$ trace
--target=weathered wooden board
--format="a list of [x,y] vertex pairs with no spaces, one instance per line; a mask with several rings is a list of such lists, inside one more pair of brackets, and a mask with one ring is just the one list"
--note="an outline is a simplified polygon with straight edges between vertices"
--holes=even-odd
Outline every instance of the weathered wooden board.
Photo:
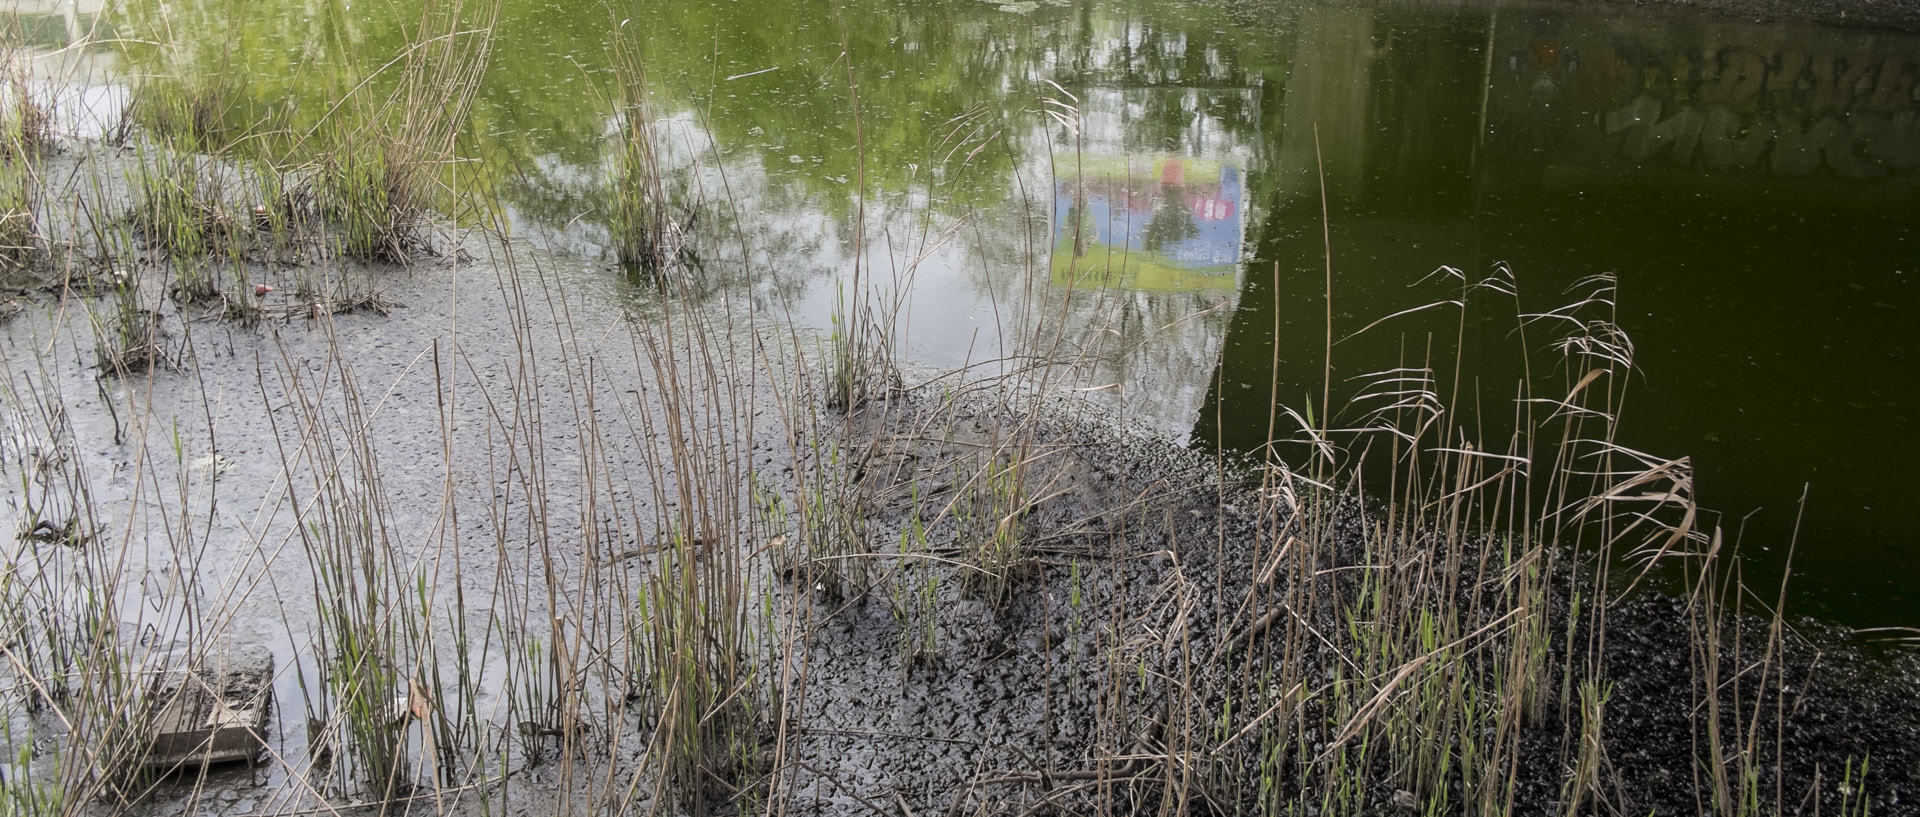
[[217,656],[211,664],[167,673],[153,684],[148,729],[150,748],[143,766],[151,770],[165,771],[235,762],[253,763],[265,747],[265,730],[271,702],[273,667],[272,654],[262,651],[252,654]]

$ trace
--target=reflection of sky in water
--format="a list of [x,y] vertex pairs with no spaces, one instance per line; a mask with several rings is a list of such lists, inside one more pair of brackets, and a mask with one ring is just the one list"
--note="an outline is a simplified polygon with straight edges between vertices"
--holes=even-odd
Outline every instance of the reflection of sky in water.
[[[106,137],[119,123],[132,98],[123,76],[117,76],[116,50],[99,42],[111,34],[103,24],[100,0],[48,2],[44,0],[16,0],[0,10],[0,24],[13,45],[23,46],[22,50],[8,55],[25,67],[25,91],[52,113],[54,131],[70,138],[93,140]],[[0,97],[20,93],[21,87],[9,83],[0,90]]]

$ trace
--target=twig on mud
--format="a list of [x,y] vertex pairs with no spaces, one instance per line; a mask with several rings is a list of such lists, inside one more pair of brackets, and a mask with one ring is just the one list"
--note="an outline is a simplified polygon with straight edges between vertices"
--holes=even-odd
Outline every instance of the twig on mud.
[[963,804],[972,797],[972,793],[978,788],[980,775],[984,773],[984,758],[976,761],[974,778],[969,781],[966,786],[954,799],[943,817],[956,817],[959,813]]
[[659,553],[663,549],[661,545],[655,544],[625,551],[608,557],[595,563],[597,567],[604,568],[634,559]]
[[1080,783],[1061,789],[1049,790],[1036,802],[1020,813],[1020,817],[1031,817],[1047,807],[1057,805],[1055,801],[1091,788],[1101,785],[1105,782],[1112,782],[1095,779]]
[[516,773],[510,772],[498,776],[453,787],[441,788],[429,793],[402,796],[370,801],[266,813],[261,817],[310,817],[314,815],[338,815],[344,812],[358,809],[378,807],[383,813],[396,806],[439,799],[451,795],[473,791],[503,783]]
[[816,775],[817,779],[822,780],[832,785],[837,790],[867,807],[878,814],[885,815],[890,814],[887,810],[868,800],[810,764],[799,762],[799,767]]
[[305,299],[301,302],[277,310],[273,316],[282,319],[290,319],[298,317],[318,318],[324,315],[338,315],[364,310],[383,316],[390,314],[394,309],[403,307],[403,304],[385,299],[380,291],[351,295],[338,298],[323,296],[316,296]]
[[842,729],[819,727],[802,727],[798,731],[804,734],[829,735],[855,737],[874,737],[937,742],[978,747],[984,747],[977,741],[958,738],[946,738],[927,735],[915,735],[893,732]]

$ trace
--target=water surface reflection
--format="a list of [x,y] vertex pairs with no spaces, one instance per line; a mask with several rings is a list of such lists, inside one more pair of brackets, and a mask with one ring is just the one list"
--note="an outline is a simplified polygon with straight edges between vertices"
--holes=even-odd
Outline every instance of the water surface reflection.
[[[1037,333],[1063,338],[1052,350],[1081,364],[1079,385],[1127,414],[1203,444],[1261,445],[1272,400],[1319,392],[1324,334],[1322,178],[1333,252],[1335,337],[1437,296],[1409,285],[1443,264],[1476,274],[1507,261],[1523,283],[1522,310],[1552,307],[1569,283],[1603,272],[1621,279],[1620,320],[1638,342],[1645,383],[1630,402],[1621,439],[1635,448],[1696,457],[1702,501],[1747,520],[1753,546],[1783,551],[1803,481],[1814,483],[1795,572],[1804,602],[1855,624],[1920,624],[1918,540],[1905,521],[1920,444],[1909,428],[1916,395],[1901,317],[1914,309],[1918,40],[1905,34],[1736,21],[1674,12],[1509,7],[1303,6],[1268,12],[1160,2],[990,5],[958,0],[901,6],[850,0],[804,15],[781,3],[635,4],[585,11],[511,1],[468,144],[498,182],[517,237],[573,256],[604,257],[612,116],[605,91],[608,38],[639,33],[671,162],[671,185],[701,215],[704,290],[825,330],[847,301],[856,268],[879,301],[900,304],[901,346],[911,359],[940,368],[1006,359]],[[403,48],[405,12],[319,1],[227,15],[224,0],[132,0],[122,22],[132,30],[171,32],[173,47],[129,52],[139,72],[244,67],[250,79],[236,117],[297,123],[327,110],[309,76],[321,66],[378,64]],[[1340,344],[1336,377],[1393,364],[1411,348],[1448,354],[1456,317],[1435,311]],[[1470,312],[1464,354],[1470,377],[1492,385],[1516,380],[1509,314]]]

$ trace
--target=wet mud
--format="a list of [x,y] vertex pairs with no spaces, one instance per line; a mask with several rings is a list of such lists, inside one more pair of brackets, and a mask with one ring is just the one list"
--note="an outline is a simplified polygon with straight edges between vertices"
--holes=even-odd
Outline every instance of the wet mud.
[[[849,417],[855,439],[879,440],[863,458],[870,494],[895,497],[868,510],[880,542],[892,541],[914,515],[901,487],[918,483],[937,495],[958,480],[948,463],[968,462],[1003,429],[1027,429],[1042,497],[1023,518],[1022,537],[1033,545],[1001,597],[958,580],[942,585],[928,653],[911,649],[914,612],[880,590],[831,594],[789,585],[788,596],[814,625],[804,643],[806,688],[792,724],[798,759],[792,778],[798,813],[1000,814],[1118,812],[1255,813],[1259,803],[1234,798],[1259,771],[1257,751],[1221,739],[1216,722],[1253,660],[1284,645],[1270,619],[1246,612],[1258,572],[1261,502],[1249,468],[1094,419],[1084,407],[1050,406],[1048,422],[986,402],[962,410],[942,401],[908,398]],[[1808,814],[1868,798],[1874,813],[1903,813],[1920,795],[1920,662],[1913,653],[1869,644],[1841,628],[1806,619],[1791,619],[1775,653],[1767,652],[1768,619],[1748,614],[1731,620],[1719,659],[1725,707],[1726,730],[1755,736],[1754,749],[1787,772],[1758,780],[1760,792],[1786,791]],[[1610,689],[1604,745],[1611,774],[1603,806],[1618,813],[1695,814],[1707,734],[1689,599],[1675,588],[1639,588],[1611,606],[1602,649]],[[1511,803],[1516,814],[1548,813],[1563,802],[1563,748],[1579,738],[1578,716],[1556,706],[1550,716],[1524,726]],[[1360,530],[1378,522],[1378,509],[1347,500],[1336,511],[1346,551],[1329,561],[1360,565]],[[1575,561],[1553,596],[1553,628],[1566,626],[1569,592],[1592,567]],[[1417,805],[1404,790],[1369,792],[1380,813],[1414,813]],[[1339,602],[1329,601],[1320,623],[1333,627]],[[957,428],[948,438],[929,441],[926,428]],[[1589,677],[1575,657],[1570,685]],[[1566,662],[1569,644],[1559,643],[1552,662]],[[1869,778],[1857,779],[1863,759],[1872,760]],[[1778,677],[1758,668],[1765,654]],[[1321,655],[1330,673],[1340,655]]]

